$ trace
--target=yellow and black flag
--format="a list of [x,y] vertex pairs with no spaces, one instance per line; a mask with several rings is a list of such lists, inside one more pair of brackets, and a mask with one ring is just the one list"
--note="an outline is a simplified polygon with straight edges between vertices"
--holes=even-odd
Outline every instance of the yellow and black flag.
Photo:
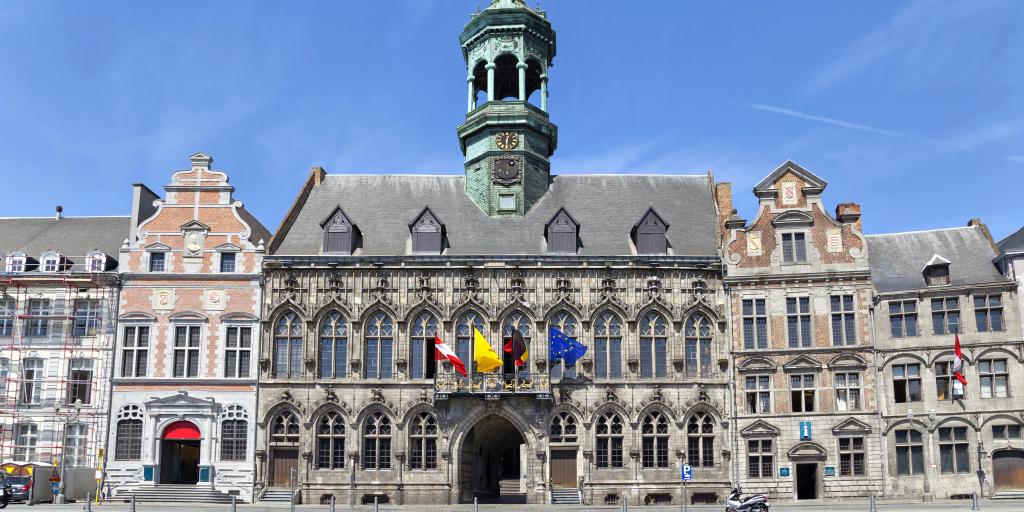
[[520,332],[516,330],[504,345],[504,352],[511,354],[514,361],[514,366],[524,366],[528,357],[528,349]]

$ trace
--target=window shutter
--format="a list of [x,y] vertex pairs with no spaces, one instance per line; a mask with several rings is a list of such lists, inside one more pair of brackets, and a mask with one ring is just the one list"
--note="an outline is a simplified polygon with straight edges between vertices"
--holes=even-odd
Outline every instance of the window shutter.
[[435,217],[429,209],[425,209],[420,215],[412,227],[413,249],[413,253],[427,253],[440,254],[443,249],[443,226],[439,220]]
[[327,224],[324,229],[324,235],[323,252],[334,254],[351,254],[353,249],[353,225],[339,209]]
[[547,231],[548,253],[577,253],[577,240],[578,226],[565,210],[560,210],[547,226]]
[[637,250],[639,254],[663,254],[667,253],[667,238],[666,236],[667,226],[659,217],[653,209],[650,209],[635,229]]

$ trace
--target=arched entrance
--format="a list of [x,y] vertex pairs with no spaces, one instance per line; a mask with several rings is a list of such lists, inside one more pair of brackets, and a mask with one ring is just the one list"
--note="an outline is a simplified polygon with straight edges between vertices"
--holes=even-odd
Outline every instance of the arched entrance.
[[194,484],[198,482],[198,469],[200,457],[201,437],[198,427],[189,421],[177,421],[172,423],[165,428],[161,437],[160,478],[160,484]]
[[513,424],[501,416],[489,415],[478,421],[465,435],[461,444],[459,464],[460,502],[467,503],[472,501],[475,496],[480,502],[503,503],[526,503],[526,495],[524,490],[527,445],[523,436]]
[[993,472],[995,489],[998,491],[1013,490],[1024,490],[1024,451],[1016,450],[1004,450],[993,453]]

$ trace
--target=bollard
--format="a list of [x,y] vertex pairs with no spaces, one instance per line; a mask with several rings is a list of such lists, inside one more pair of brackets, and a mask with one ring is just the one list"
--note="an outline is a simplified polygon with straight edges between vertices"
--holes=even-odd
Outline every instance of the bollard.
[[374,512],[379,512],[379,500],[377,496],[375,496],[374,499]]
[[977,494],[972,492],[972,506],[971,510],[974,511],[980,510],[979,502]]
[[869,512],[877,512],[876,503],[875,492],[871,491],[870,495],[869,506]]
[[335,496],[331,495],[329,504],[330,506],[329,511],[331,512],[335,512],[335,504],[336,500]]
[[136,504],[136,502],[134,493],[132,493],[130,501],[129,511],[127,512],[136,512],[135,502]]
[[236,512],[237,508],[236,503],[237,498],[234,494],[231,497],[231,512]]
[[92,499],[92,495],[91,493],[87,493],[84,510],[86,512],[92,512],[91,503]]
[[474,512],[478,512],[479,511],[478,504],[478,498],[474,496]]

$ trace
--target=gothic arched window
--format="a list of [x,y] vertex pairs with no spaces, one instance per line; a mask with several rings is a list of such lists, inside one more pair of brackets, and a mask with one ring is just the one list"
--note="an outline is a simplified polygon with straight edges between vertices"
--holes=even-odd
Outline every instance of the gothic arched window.
[[428,470],[437,468],[437,425],[436,418],[428,412],[422,412],[413,419],[409,435],[410,451],[410,469]]
[[363,438],[363,470],[382,470],[391,468],[391,420],[382,412],[375,412],[366,419]]
[[642,467],[647,468],[667,468],[669,450],[668,446],[669,436],[669,424],[664,415],[657,412],[652,412],[644,417],[641,428],[642,444]]
[[610,311],[606,311],[599,315],[594,324],[595,334],[594,344],[595,378],[622,378],[622,326],[620,318]]
[[553,443],[575,443],[577,440],[577,425],[575,416],[568,412],[560,412],[552,418],[550,429],[550,441]]
[[472,368],[467,368],[467,372],[471,370],[475,371],[475,363],[473,363],[473,354],[472,350],[474,338],[473,330],[474,328],[483,333],[485,329],[482,317],[474,311],[467,311],[460,316],[457,324],[456,333],[456,354],[462,361]]
[[[508,340],[513,334],[513,332],[519,332],[528,350],[531,345],[531,337],[530,320],[521,310],[514,310],[506,316],[502,324],[502,340]],[[510,354],[502,351],[504,366],[503,371],[506,373],[514,373],[515,368]],[[529,364],[518,367],[520,375],[529,374]]]
[[248,414],[245,408],[240,405],[229,405],[221,415],[221,432],[220,436],[221,448],[221,461],[243,461],[247,459]]
[[[550,327],[560,330],[566,335],[572,338],[576,338],[576,319],[572,314],[562,309],[553,315],[550,322]],[[565,367],[565,362],[561,360],[555,362],[551,361],[551,379],[556,380],[563,378],[575,378],[577,374],[575,366],[571,367]]]
[[386,313],[379,311],[373,315],[367,320],[365,334],[365,377],[369,379],[387,379],[392,378],[393,354],[393,326],[392,319]]
[[411,377],[415,379],[434,378],[436,365],[434,354],[434,340],[437,333],[437,318],[429,312],[424,311],[414,319],[410,335],[410,349]]
[[640,325],[640,366],[642,378],[662,378],[667,376],[667,347],[668,323],[660,313],[651,310],[642,317]]
[[713,333],[710,321],[705,314],[697,313],[687,319],[685,327],[685,360],[686,376],[691,377],[701,376],[706,377],[712,376],[711,349],[712,337]]
[[614,412],[607,412],[598,419],[595,431],[596,441],[596,462],[598,468],[623,468],[623,445],[624,435],[622,418]]
[[345,467],[345,429],[344,420],[340,414],[332,411],[322,415],[317,423],[316,431],[317,469],[340,469]]
[[286,409],[277,414],[271,422],[269,440],[271,444],[280,445],[288,445],[297,446],[299,443],[300,430],[298,417],[292,410]]
[[302,352],[302,322],[296,313],[289,311],[279,317],[275,325],[274,336],[274,378],[301,378]]
[[340,312],[333,311],[323,321],[320,329],[319,352],[319,374],[321,378],[344,378],[347,374],[348,332],[348,325],[345,318]]
[[690,417],[687,424],[687,462],[694,467],[714,467],[714,421],[709,413],[699,412]]

